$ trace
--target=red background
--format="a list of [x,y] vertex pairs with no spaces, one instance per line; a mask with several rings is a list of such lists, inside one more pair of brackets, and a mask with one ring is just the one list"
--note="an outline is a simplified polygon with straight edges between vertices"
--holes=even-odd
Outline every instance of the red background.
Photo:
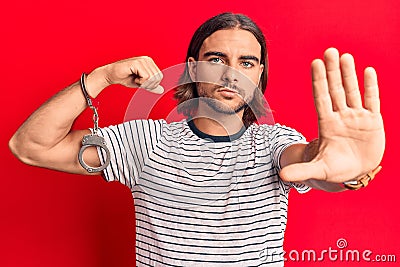
[[[1,63],[1,109],[0,162],[1,172],[0,199],[0,266],[134,266],[134,222],[133,201],[128,189],[117,183],[106,184],[101,178],[66,174],[22,165],[7,149],[8,140],[22,122],[42,103],[58,91],[77,80],[82,72],[116,60],[139,55],[152,56],[161,69],[183,62],[191,34],[206,19],[223,11],[230,11],[247,14],[260,25],[268,39],[270,70],[270,78],[266,96],[277,122],[294,127],[310,139],[317,137],[317,121],[314,109],[309,71],[310,62],[316,57],[321,57],[326,47],[335,46],[342,52],[350,52],[355,56],[359,77],[365,67],[372,65],[377,69],[381,91],[382,109],[387,136],[387,149],[382,163],[383,170],[369,187],[360,191],[335,194],[313,191],[305,195],[291,194],[285,245],[286,251],[309,249],[320,251],[331,247],[336,250],[336,240],[346,238],[349,249],[370,250],[375,254],[396,254],[400,262],[398,234],[399,213],[397,205],[399,201],[397,185],[398,173],[396,162],[400,146],[397,138],[399,130],[398,87],[398,66],[400,58],[400,2],[396,0],[358,0],[315,1],[309,0],[279,1],[142,1],[116,1],[110,2],[70,0],[66,2],[41,0],[35,1],[7,1],[0,9]],[[100,125],[104,126],[121,122],[133,90],[113,86],[100,95]],[[315,263],[288,262],[286,266],[341,266],[346,263],[326,261]],[[91,115],[86,111],[74,126],[78,128],[91,127]],[[395,263],[374,263],[380,266],[395,266]],[[164,113],[153,112],[154,119]],[[165,107],[173,106],[173,101],[168,101]],[[359,266],[356,262],[345,266]]]

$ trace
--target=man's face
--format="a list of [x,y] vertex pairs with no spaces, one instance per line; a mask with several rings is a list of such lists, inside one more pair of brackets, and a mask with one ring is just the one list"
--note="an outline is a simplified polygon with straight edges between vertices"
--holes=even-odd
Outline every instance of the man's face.
[[[197,88],[199,97],[204,97],[210,99],[207,103],[216,111],[229,114],[241,111],[247,102],[248,104],[252,99],[264,67],[260,62],[261,54],[261,47],[257,40],[251,32],[244,30],[234,29],[216,31],[205,40],[202,45],[199,52],[199,58],[197,64],[193,64],[190,72],[193,80],[197,82]],[[189,62],[194,62],[194,58],[189,58]]]

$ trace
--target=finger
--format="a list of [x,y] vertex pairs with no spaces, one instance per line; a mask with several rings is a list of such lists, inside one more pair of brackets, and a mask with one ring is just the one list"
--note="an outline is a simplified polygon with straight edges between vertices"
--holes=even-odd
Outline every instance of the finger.
[[141,61],[139,61],[136,63],[139,71],[138,72],[139,77],[136,78],[135,81],[136,82],[141,85],[138,87],[147,89],[148,87],[151,83],[149,80],[152,76],[153,75],[151,70],[143,60]]
[[160,84],[161,81],[159,77],[160,77],[160,75],[156,73],[157,74],[152,74],[150,78],[146,81],[145,82],[141,87],[147,90],[153,90],[157,88]]
[[150,77],[149,82],[151,82],[148,87],[149,88],[153,89],[159,86],[163,78],[163,74],[162,73],[159,69],[154,63],[153,65],[152,72],[152,76]]
[[143,88],[148,89],[155,89],[160,83],[162,79],[162,74],[158,67],[157,66],[151,58],[145,58],[143,64],[147,70],[150,75],[150,76],[145,82],[142,86]]
[[369,67],[365,69],[364,74],[364,81],[365,91],[364,96],[365,108],[374,113],[379,113],[380,111],[380,106],[379,91],[377,79],[377,75],[375,69],[371,67]]
[[162,79],[163,76],[160,70],[152,58],[148,57],[145,58],[146,62],[146,68],[147,66],[151,73],[151,77],[149,79],[149,84],[148,89],[153,89],[157,87],[160,83]]
[[343,87],[342,79],[339,60],[339,53],[337,49],[333,48],[330,48],[325,51],[324,56],[325,65],[326,69],[329,91],[332,101],[334,111],[338,110],[343,109],[347,107],[346,103],[346,99]]
[[147,72],[140,64],[136,63],[134,66],[130,66],[129,68],[131,73],[131,76],[132,80],[131,81],[133,85],[139,87],[145,82],[147,74]]
[[355,108],[362,108],[362,103],[358,83],[355,67],[354,59],[352,55],[348,54],[343,54],[340,59],[340,64],[342,72],[343,85],[344,87],[346,98],[347,106]]
[[312,162],[292,164],[286,166],[280,171],[279,175],[282,179],[286,181],[295,182],[304,181],[310,179],[310,178],[318,180],[326,180],[326,176],[323,164],[319,161],[317,162]]
[[151,92],[154,93],[160,94],[164,92],[164,88],[160,85],[161,79],[162,81],[163,76],[161,72],[152,59],[147,57],[144,57],[140,64],[144,74],[143,81],[143,82],[139,87]]
[[312,76],[313,91],[314,99],[315,104],[319,119],[322,118],[331,114],[332,114],[332,103],[330,98],[328,85],[325,66],[322,60],[317,59],[312,62],[311,66]]

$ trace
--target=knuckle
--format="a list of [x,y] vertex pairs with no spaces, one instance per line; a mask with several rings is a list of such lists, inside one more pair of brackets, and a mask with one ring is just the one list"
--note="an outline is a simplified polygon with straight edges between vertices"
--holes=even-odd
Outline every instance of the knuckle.
[[142,74],[141,78],[142,76],[142,80],[147,81],[145,80],[149,80],[151,76],[147,73],[143,73],[145,74]]
[[142,56],[141,59],[146,62],[150,62],[153,60],[148,56]]

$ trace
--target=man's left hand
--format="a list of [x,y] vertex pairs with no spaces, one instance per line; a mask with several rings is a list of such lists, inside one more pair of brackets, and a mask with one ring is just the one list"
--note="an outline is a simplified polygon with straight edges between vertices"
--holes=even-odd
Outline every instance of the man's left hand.
[[311,64],[314,100],[318,115],[319,133],[319,145],[314,157],[310,162],[291,164],[283,168],[280,175],[285,181],[302,181],[313,179],[335,183],[339,183],[358,179],[379,165],[382,159],[385,147],[385,136],[382,117],[380,111],[379,92],[376,71],[371,67],[366,68],[364,72],[364,106],[361,96],[357,79],[353,57],[349,54],[345,54],[339,57],[339,52],[333,48],[325,50],[324,60],[316,59]]

